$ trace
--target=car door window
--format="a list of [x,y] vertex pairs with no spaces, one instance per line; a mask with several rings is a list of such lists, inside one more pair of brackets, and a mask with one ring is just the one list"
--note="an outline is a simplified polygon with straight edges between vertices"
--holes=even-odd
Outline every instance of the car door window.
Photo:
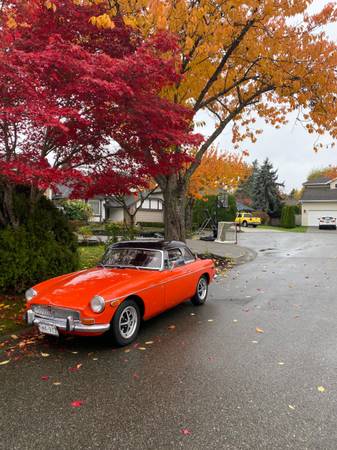
[[178,248],[174,248],[176,249],[169,249],[168,252],[168,260],[170,264],[171,264],[177,261],[178,260],[183,259],[183,255],[180,249]]
[[191,251],[187,248],[183,248],[182,251],[185,263],[189,263],[190,262],[195,261],[195,257]]

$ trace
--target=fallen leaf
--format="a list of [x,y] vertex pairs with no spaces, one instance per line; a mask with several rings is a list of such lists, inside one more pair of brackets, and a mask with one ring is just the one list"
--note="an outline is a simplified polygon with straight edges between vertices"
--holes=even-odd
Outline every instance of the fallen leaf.
[[128,349],[125,349],[124,352],[126,353],[128,353],[132,350]]
[[96,357],[92,359],[94,360],[92,361],[97,361],[99,359]]
[[143,351],[146,350],[146,347],[138,347],[138,349]]
[[174,329],[176,328],[176,325],[171,325],[169,326],[168,327],[168,328],[173,330]]
[[195,316],[197,314],[193,313],[190,313],[191,316]]
[[41,376],[41,380],[44,381],[48,381],[49,380],[49,376],[45,375],[46,376]]
[[51,355],[49,353],[45,353],[41,352],[41,356],[44,357],[48,357]]
[[150,345],[154,343],[154,341],[147,341],[146,340],[145,345]]
[[73,351],[70,353],[74,354],[78,354],[78,351]]
[[258,342],[259,341],[253,340],[252,343],[257,344]]
[[71,372],[75,372],[79,370],[82,366],[82,365],[83,364],[80,363],[76,364],[76,366],[72,367],[71,366],[68,370]]
[[138,373],[134,373],[133,376],[133,378],[138,380],[140,377]]
[[71,401],[71,406],[74,407],[81,407],[85,402],[82,400],[77,400],[72,402]]
[[19,339],[18,338],[18,336],[13,334],[12,336],[11,334],[11,338],[15,340]]
[[292,405],[288,405],[288,406],[291,410],[295,410],[295,407]]
[[233,322],[236,323],[239,321],[237,319],[233,319]]
[[56,381],[58,382],[53,382],[53,385],[57,386],[62,384],[60,383],[62,382],[60,382]]
[[322,386],[318,386],[317,388],[319,392],[323,393],[323,391],[324,393],[326,389]]
[[186,428],[183,428],[179,431],[181,431],[181,434],[186,435],[184,436],[190,435],[192,434],[190,430]]
[[284,364],[284,362],[278,362],[278,365],[283,366]]
[[213,322],[215,320],[211,319],[208,319],[208,322]]
[[264,330],[258,327],[256,327],[256,332],[259,333],[264,333]]
[[5,365],[9,363],[10,361],[11,360],[6,360],[1,362],[0,361],[0,365]]

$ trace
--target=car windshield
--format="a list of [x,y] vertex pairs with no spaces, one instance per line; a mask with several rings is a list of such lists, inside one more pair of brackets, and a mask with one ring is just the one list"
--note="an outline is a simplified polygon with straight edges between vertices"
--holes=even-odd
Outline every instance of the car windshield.
[[106,252],[102,258],[101,265],[105,267],[115,267],[126,268],[124,267],[137,268],[150,269],[157,270],[161,269],[162,265],[162,253],[158,250],[147,249],[127,248],[116,248],[110,247]]

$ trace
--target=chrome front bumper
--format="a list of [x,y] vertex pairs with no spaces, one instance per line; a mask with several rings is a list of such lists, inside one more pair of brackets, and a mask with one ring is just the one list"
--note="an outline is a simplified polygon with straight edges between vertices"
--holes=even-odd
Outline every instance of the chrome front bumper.
[[102,333],[109,330],[111,324],[104,324],[86,325],[82,324],[79,320],[75,320],[74,318],[70,316],[66,318],[46,318],[37,316],[34,311],[30,309],[26,313],[26,320],[27,324],[39,326],[37,325],[41,324],[54,325],[59,329],[63,331],[71,332],[88,333]]

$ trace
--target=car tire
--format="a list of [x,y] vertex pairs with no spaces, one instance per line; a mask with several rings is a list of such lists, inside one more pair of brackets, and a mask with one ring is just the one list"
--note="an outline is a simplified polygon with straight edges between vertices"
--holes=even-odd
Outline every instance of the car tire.
[[112,336],[114,343],[118,346],[124,346],[129,344],[133,342],[136,338],[138,334],[139,329],[141,320],[141,316],[138,304],[132,299],[128,299],[121,303],[115,313],[111,322],[110,332]]
[[247,221],[243,221],[242,224],[243,227],[248,227],[248,225]]
[[208,293],[208,280],[206,276],[207,275],[204,275],[200,277],[200,278],[197,285],[195,294],[194,295],[191,299],[192,304],[196,306],[198,306],[203,305],[206,301]]
[[253,228],[256,228],[257,226],[258,225],[253,225]]

